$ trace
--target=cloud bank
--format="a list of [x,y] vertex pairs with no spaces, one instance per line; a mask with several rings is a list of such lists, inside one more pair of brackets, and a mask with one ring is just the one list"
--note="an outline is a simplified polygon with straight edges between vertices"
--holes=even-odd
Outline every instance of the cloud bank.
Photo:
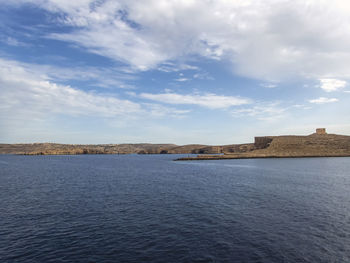
[[[5,119],[17,118],[30,120],[52,114],[61,114],[69,116],[82,116],[108,118],[143,118],[175,117],[183,117],[192,110],[188,109],[180,109],[167,106],[163,104],[182,105],[196,105],[211,109],[221,109],[244,104],[250,103],[250,99],[228,96],[222,96],[214,94],[196,94],[184,95],[173,93],[169,93],[157,94],[128,92],[133,100],[122,98],[114,93],[108,93],[84,90],[66,85],[58,84],[54,79],[76,79],[79,75],[83,78],[101,80],[99,73],[106,72],[102,69],[90,68],[82,68],[78,70],[70,72],[70,70],[52,66],[31,64],[0,58],[0,85],[1,89],[0,98],[0,118]],[[106,81],[113,81],[107,77],[102,81],[102,85]],[[140,101],[140,99],[145,99],[153,101],[152,103],[148,102]]]
[[102,95],[73,88],[69,86],[57,84],[51,81],[49,77],[44,74],[38,72],[34,73],[29,65],[25,66],[15,61],[0,59],[0,81],[1,89],[0,102],[3,116],[7,115],[12,116],[20,112],[24,114],[32,113],[34,115],[52,113],[60,113],[74,115],[84,115],[88,116],[92,114],[99,116],[108,117],[138,112],[142,109],[138,104],[128,100],[124,100],[108,95]]
[[52,33],[48,37],[77,44],[89,51],[125,63],[138,70],[156,69],[160,65],[168,61],[185,60],[195,56],[228,61],[236,73],[253,78],[268,80],[275,80],[294,77],[319,79],[324,78],[350,78],[350,21],[349,17],[350,5],[347,0],[306,0],[285,1],[275,0],[251,0],[225,1],[193,0],[189,1],[161,0],[129,1],[123,0],[115,1],[109,0],[103,1],[31,0],[23,0],[15,3],[29,2],[53,13],[57,23],[72,27],[69,33]]

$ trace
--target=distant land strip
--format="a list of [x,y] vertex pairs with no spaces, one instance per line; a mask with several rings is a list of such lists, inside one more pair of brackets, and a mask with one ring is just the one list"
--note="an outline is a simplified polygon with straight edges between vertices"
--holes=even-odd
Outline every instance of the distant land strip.
[[176,160],[207,160],[230,159],[263,158],[282,158],[305,157],[345,157],[350,156],[350,136],[331,134],[327,134],[324,129],[317,129],[315,133],[305,136],[295,136],[291,135],[283,136],[271,136],[255,137],[254,143],[225,145],[221,146],[212,146],[195,144],[180,146],[173,144],[104,144],[92,145],[44,143],[20,144],[0,144],[0,154],[42,155],[66,155],[89,154],[198,154],[194,157],[184,157]]

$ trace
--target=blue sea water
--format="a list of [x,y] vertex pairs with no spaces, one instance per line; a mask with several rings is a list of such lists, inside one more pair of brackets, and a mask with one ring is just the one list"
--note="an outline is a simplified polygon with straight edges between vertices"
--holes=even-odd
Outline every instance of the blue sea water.
[[1,155],[0,160],[0,262],[302,262],[350,262],[350,158],[263,159],[174,162],[178,155],[88,155],[66,156],[25,156]]

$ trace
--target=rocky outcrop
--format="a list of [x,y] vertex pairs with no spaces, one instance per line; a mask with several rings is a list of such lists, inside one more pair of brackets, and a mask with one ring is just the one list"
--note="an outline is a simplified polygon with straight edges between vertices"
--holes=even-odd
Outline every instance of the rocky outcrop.
[[273,137],[255,137],[255,140],[254,145],[255,149],[263,149],[268,147],[271,143],[273,139]]
[[327,157],[350,156],[350,136],[321,133],[315,133],[308,136],[283,136],[261,137],[256,137],[255,140],[254,146],[250,151],[242,152],[226,152],[222,155],[199,155],[193,158],[182,158],[182,160],[192,160],[225,159],[256,158],[282,158],[305,157]]
[[267,148],[262,151],[272,154],[292,156],[299,155],[335,155],[350,154],[350,136],[346,136],[330,134],[314,134],[307,136],[281,136],[275,137]]

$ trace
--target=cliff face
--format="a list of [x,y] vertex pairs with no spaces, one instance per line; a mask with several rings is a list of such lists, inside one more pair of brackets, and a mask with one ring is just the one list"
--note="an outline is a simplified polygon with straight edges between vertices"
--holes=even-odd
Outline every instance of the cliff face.
[[333,155],[350,154],[350,136],[346,136],[330,134],[325,134],[321,135],[315,134],[307,136],[282,136],[274,137],[271,142],[270,145],[261,151],[262,152],[271,154],[292,156],[297,155],[312,155],[316,156],[321,155]]
[[313,157],[350,156],[350,136],[330,134],[319,134],[315,133],[308,136],[279,136],[257,137],[255,139],[255,144],[249,144],[249,151],[237,151],[233,152],[225,151],[223,155],[199,155],[195,158],[182,158],[183,160],[214,159],[227,159],[250,158],[289,157]]
[[255,149],[264,149],[268,147],[271,143],[273,139],[273,137],[255,137],[254,148]]

